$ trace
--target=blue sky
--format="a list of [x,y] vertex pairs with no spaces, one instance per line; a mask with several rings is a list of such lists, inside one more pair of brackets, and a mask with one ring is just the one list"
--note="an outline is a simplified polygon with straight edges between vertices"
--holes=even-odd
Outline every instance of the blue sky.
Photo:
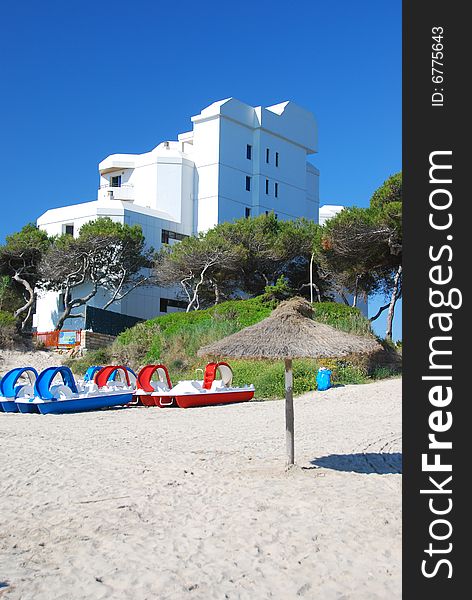
[[[0,52],[3,72],[0,80],[2,201],[0,240],[49,208],[96,198],[99,162],[110,153],[141,153],[191,128],[190,117],[215,100],[233,96],[252,105],[269,105],[290,99],[313,111],[319,124],[319,153],[311,159],[320,170],[320,203],[367,206],[372,192],[391,174],[401,169],[401,2],[372,0],[302,1],[291,3],[277,1],[204,2],[147,0],[67,3],[62,1],[3,3],[0,22]],[[401,308],[394,335],[400,338]],[[381,299],[371,301],[372,311]],[[385,324],[376,325],[381,333]]]

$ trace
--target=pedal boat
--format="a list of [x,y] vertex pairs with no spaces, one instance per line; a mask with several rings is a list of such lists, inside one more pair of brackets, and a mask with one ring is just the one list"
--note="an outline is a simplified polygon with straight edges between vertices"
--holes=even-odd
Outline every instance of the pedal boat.
[[[41,372],[35,383],[35,397],[30,402],[36,412],[43,414],[60,414],[90,411],[122,405],[126,405],[132,401],[134,386],[131,382],[127,368],[122,366],[107,366],[102,368],[94,375],[93,379],[78,385],[71,371],[67,366],[48,368]],[[118,371],[124,375],[124,381],[112,380],[112,376]],[[53,380],[60,374],[63,384],[53,384]]]
[[[170,391],[172,387],[170,376],[168,370],[165,365],[159,364],[154,365],[150,364],[143,367],[138,373],[136,383],[135,399],[144,406],[152,406],[165,407],[176,406],[173,397],[166,397],[162,398],[162,393],[166,393]],[[155,375],[158,379],[152,379]]]
[[[32,367],[25,367],[23,368],[15,368],[6,373],[0,382],[0,405],[2,412],[8,412],[12,413],[23,412],[37,412],[33,409],[29,409],[29,401],[34,398],[34,386],[39,373]],[[19,378],[27,378],[28,384],[18,384]],[[21,401],[26,400],[25,404]]]
[[[181,381],[169,391],[159,391],[160,400],[173,397],[178,407],[185,408],[225,404],[249,401],[254,397],[255,389],[253,385],[248,385],[241,387],[232,387],[233,373],[231,367],[225,362],[214,362],[207,364],[205,370],[203,380],[189,380]],[[220,379],[215,378],[219,371]]]

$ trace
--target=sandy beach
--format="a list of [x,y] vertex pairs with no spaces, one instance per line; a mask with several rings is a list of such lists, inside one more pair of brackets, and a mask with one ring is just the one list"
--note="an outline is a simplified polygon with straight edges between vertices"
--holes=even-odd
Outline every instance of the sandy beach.
[[351,599],[400,599],[401,591],[401,379],[391,379],[364,385],[338,387],[323,393],[311,393],[295,399],[297,467],[285,472],[284,402],[276,401],[184,410],[178,409],[136,408],[57,416],[0,414],[0,430],[2,454],[0,516],[0,598],[9,600],[150,599]]

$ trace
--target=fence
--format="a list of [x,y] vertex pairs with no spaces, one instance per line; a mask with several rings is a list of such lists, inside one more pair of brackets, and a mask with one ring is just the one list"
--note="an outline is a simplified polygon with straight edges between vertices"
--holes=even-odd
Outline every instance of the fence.
[[62,330],[60,331],[42,332],[44,333],[36,332],[33,334],[36,342],[42,344],[46,347],[65,348],[69,348],[81,345],[81,331],[69,330]]

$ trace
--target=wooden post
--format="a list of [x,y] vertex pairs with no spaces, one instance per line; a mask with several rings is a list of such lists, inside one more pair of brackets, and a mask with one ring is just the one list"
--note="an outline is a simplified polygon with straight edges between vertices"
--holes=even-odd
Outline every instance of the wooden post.
[[287,466],[291,466],[294,465],[294,419],[293,396],[293,384],[292,359],[285,359],[285,405],[286,427],[286,439],[287,461]]

